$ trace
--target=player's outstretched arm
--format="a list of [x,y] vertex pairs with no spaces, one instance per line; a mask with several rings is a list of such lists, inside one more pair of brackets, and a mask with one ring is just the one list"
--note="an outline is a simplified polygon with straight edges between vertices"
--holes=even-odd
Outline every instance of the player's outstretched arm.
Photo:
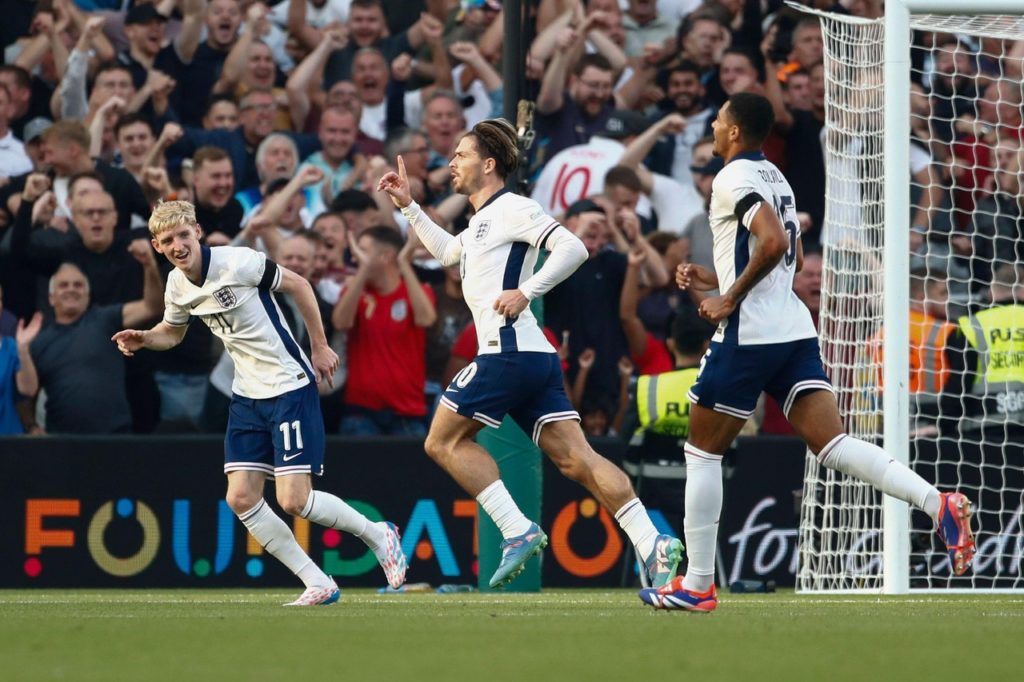
[[179,344],[184,337],[187,330],[187,325],[175,326],[162,321],[149,330],[140,330],[130,329],[121,331],[112,336],[111,340],[117,344],[118,349],[127,357],[131,357],[139,350],[144,348],[159,351],[169,350]]
[[445,266],[454,265],[461,260],[461,242],[431,220],[429,216],[412,200],[403,157],[399,154],[396,159],[399,172],[389,171],[378,181],[377,190],[386,192],[415,230],[422,243],[433,256]]

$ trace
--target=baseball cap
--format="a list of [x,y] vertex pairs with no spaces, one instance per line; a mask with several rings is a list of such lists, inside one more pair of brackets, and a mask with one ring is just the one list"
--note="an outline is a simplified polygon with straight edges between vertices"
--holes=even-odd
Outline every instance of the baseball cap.
[[580,199],[570,205],[565,212],[566,219],[587,212],[603,212],[604,210],[595,202],[589,199]]
[[701,166],[690,166],[690,171],[695,174],[704,175],[716,175],[724,166],[724,160],[720,157],[713,157]]
[[146,24],[154,20],[167,22],[168,18],[158,12],[153,4],[138,4],[132,7],[127,11],[124,22],[125,25],[140,24]]
[[644,115],[636,111],[630,110],[618,109],[611,112],[606,122],[602,136],[613,139],[620,139],[640,134],[650,126]]
[[469,9],[482,8],[486,7],[499,12],[502,8],[502,0],[461,0],[460,4],[463,11],[468,11]]
[[40,136],[54,124],[50,119],[43,117],[36,117],[29,121],[25,126],[23,135],[25,144],[31,142]]

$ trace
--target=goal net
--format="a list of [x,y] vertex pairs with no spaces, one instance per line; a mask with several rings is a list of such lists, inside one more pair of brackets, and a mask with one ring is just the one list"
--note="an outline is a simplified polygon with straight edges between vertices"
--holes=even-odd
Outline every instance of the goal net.
[[[823,358],[850,434],[881,445],[886,415],[895,420],[897,391],[909,393],[907,458],[911,467],[943,491],[960,490],[974,502],[977,553],[973,573],[955,578],[929,518],[919,511],[909,512],[909,549],[896,559],[911,589],[1024,589],[1024,534],[1021,527],[1024,486],[1024,387],[1012,381],[1024,375],[1024,339],[1012,340],[1024,331],[1024,313],[1018,312],[1006,335],[985,343],[995,326],[974,313],[993,306],[991,297],[1024,305],[1024,155],[1021,138],[1021,57],[1024,53],[1022,17],[911,15],[909,36],[911,147],[903,164],[910,179],[910,209],[904,220],[885,222],[884,20],[870,21],[822,13],[826,116],[823,138],[827,177],[823,275],[819,329]],[[884,574],[883,519],[883,497],[869,486],[822,467],[808,452],[801,517],[798,592],[881,591]],[[903,386],[886,386],[883,381],[885,238],[910,229],[910,259],[901,276],[909,279],[910,357]]]

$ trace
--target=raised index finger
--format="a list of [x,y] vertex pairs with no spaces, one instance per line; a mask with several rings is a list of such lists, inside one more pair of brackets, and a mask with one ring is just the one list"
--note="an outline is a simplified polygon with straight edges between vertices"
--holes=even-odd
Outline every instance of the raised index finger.
[[397,157],[398,170],[399,178],[403,185],[407,183],[407,178],[405,166],[403,157],[399,154]]

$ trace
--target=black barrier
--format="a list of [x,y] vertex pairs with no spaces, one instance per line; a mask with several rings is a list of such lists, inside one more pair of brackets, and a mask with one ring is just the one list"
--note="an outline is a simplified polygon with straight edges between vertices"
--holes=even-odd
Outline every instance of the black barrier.
[[[277,561],[262,552],[223,502],[222,440],[204,437],[146,438],[44,438],[0,439],[0,506],[7,530],[0,537],[0,587],[118,587],[291,586],[297,581]],[[373,519],[388,518],[401,526],[411,582],[476,584],[476,503],[422,453],[422,441],[399,439],[331,439],[323,478],[314,485],[339,495]],[[798,440],[785,438],[741,439],[732,477],[728,480],[720,536],[726,579],[770,577],[780,585],[792,585],[796,567],[798,517],[793,496],[801,487],[804,448]],[[543,583],[547,586],[616,586],[621,584],[628,542],[615,523],[582,488],[563,478],[548,462],[544,474],[542,523],[553,541],[544,558]],[[313,558],[345,586],[380,586],[384,580],[372,554],[357,539],[299,520],[292,521],[298,538]],[[657,525],[668,530],[682,510],[649,507]],[[619,462],[624,448],[618,441],[593,441],[599,451]]]

